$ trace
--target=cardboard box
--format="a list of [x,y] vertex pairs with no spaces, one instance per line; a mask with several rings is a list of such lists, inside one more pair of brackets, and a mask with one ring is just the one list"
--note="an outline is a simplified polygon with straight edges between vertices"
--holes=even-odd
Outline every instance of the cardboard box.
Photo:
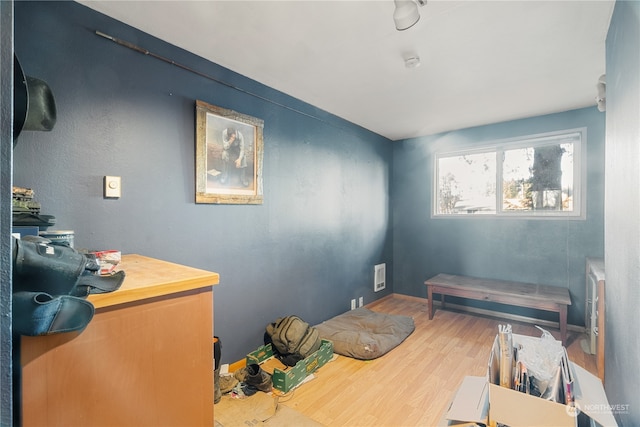
[[322,339],[320,348],[305,359],[300,361],[293,367],[283,369],[278,366],[283,366],[273,355],[271,344],[259,347],[257,350],[247,355],[246,360],[247,365],[252,364],[259,364],[272,374],[273,387],[285,393],[301,383],[306,377],[328,362],[333,356],[333,342]]
[[[575,406],[567,405],[546,400],[495,384],[496,374],[492,370],[497,365],[493,359],[496,350],[494,346],[489,357],[489,367],[485,381],[489,387],[479,386],[479,377],[466,377],[456,395],[445,417],[452,421],[479,421],[484,414],[473,410],[482,407],[488,400],[488,414],[487,425],[505,424],[511,427],[549,426],[558,427],[574,427],[583,425],[578,421],[595,422],[603,426],[618,426],[612,413],[601,380],[573,362],[568,362],[573,378],[573,391]],[[522,341],[536,338],[513,334],[514,347]],[[469,417],[470,413],[475,415],[470,419],[459,419]],[[496,338],[493,346],[498,345]]]
[[457,391],[455,396],[450,405],[445,418],[447,419],[440,422],[441,426],[462,426],[483,424],[487,425],[489,407],[488,396],[488,383],[486,377],[467,376],[463,380],[462,384]]

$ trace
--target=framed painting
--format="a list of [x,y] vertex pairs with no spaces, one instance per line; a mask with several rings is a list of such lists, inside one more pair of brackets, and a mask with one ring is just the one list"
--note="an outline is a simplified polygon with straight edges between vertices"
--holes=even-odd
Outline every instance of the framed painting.
[[263,198],[262,165],[263,161],[263,120],[196,100],[196,203],[225,204],[262,204]]

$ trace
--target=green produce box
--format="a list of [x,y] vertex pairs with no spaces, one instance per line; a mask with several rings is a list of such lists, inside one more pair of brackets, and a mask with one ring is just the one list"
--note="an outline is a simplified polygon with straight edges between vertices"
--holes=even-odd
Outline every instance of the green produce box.
[[[272,377],[273,387],[282,392],[287,392],[302,382],[306,377],[331,360],[333,356],[333,344],[331,341],[322,339],[320,348],[305,359],[298,362],[295,366],[285,369],[273,368]],[[267,344],[247,355],[246,360],[247,365],[252,364],[262,364],[274,358],[271,344]]]

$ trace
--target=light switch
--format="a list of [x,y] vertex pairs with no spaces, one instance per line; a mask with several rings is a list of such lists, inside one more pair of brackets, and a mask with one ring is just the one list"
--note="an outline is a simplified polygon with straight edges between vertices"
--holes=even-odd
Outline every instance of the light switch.
[[117,176],[104,176],[104,198],[117,198],[121,197],[121,177]]

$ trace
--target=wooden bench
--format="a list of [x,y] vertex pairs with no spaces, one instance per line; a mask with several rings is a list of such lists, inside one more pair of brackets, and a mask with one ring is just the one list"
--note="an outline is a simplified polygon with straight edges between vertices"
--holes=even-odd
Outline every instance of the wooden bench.
[[493,302],[554,312],[559,313],[559,323],[562,343],[566,346],[567,328],[567,308],[571,303],[569,292],[567,288],[526,283],[494,280],[444,274],[439,274],[426,281],[428,300],[428,314],[430,321],[433,317],[433,294],[440,294],[442,307],[445,305],[444,295]]

